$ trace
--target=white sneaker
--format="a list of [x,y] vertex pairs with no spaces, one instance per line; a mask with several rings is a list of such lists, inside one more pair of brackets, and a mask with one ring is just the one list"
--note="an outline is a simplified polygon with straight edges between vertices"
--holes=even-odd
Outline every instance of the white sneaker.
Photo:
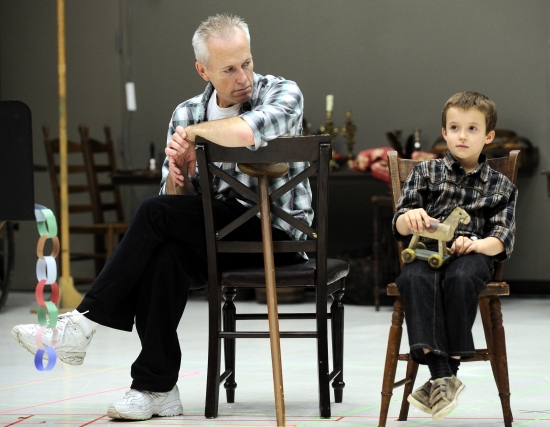
[[179,393],[178,387],[175,385],[171,391],[162,393],[136,390],[131,388],[122,399],[110,405],[107,414],[110,418],[118,419],[145,420],[152,418],[154,416],[165,417],[183,415],[183,409]]
[[[72,313],[67,314],[59,315],[57,323],[58,334],[58,342],[55,349],[58,359],[65,363],[73,365],[81,365],[87,352],[85,352],[93,337],[94,329],[87,337]],[[37,324],[28,324],[26,325],[18,325],[13,328],[11,332],[12,337],[23,347],[33,354],[37,353],[37,348],[35,340],[37,331],[41,326]],[[52,329],[46,329],[42,337],[42,342],[46,345],[51,345],[53,333]],[[47,352],[43,357],[47,358]]]

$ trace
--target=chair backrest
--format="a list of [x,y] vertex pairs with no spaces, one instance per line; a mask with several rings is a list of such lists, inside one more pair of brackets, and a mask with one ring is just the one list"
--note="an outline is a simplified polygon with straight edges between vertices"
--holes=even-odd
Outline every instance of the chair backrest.
[[[257,194],[216,166],[214,162],[235,163],[274,163],[309,162],[309,167],[284,185],[270,194],[271,203],[314,174],[317,173],[317,193],[313,199],[316,222],[315,229],[308,226],[272,204],[271,213],[281,218],[307,235],[308,239],[301,241],[273,241],[274,252],[301,252],[316,253],[318,274],[326,273],[327,225],[328,183],[329,163],[331,156],[331,137],[327,135],[313,136],[283,137],[270,141],[267,147],[263,147],[255,151],[244,148],[230,148],[217,145],[198,136],[196,143],[197,158],[200,175],[200,182],[204,209],[208,256],[209,260],[209,276],[217,273],[216,252],[259,253],[263,251],[261,242],[238,242],[221,240],[227,235],[259,212],[259,200]],[[217,176],[228,184],[237,192],[257,204],[231,223],[221,229],[217,229],[212,210],[212,202],[214,195],[212,184],[212,176]]]
[[[68,175],[68,186],[69,200],[68,213],[81,213],[88,212],[93,213],[92,203],[90,201],[90,191],[86,176],[86,168],[83,159],[81,144],[69,140],[67,141]],[[53,139],[50,136],[50,131],[49,126],[45,124],[43,127],[44,140],[50,180],[54,199],[56,213],[59,219],[61,214],[60,205],[60,169],[59,165],[60,143],[59,138]]]
[[[401,195],[402,187],[405,181],[416,164],[421,162],[417,160],[405,159],[398,158],[396,150],[388,153],[388,159],[391,183],[393,209],[395,214],[397,204]],[[510,152],[508,157],[488,159],[490,167],[506,176],[512,183],[516,183],[519,164],[519,150],[514,150]],[[494,276],[495,280],[501,280],[503,268],[503,263],[498,263],[495,269]],[[405,248],[405,244],[402,242],[398,242],[398,254]],[[402,261],[400,258],[400,263],[402,267]]]
[[95,139],[89,138],[89,131],[88,127],[80,124],[79,129],[81,140],[81,145],[86,169],[86,173],[92,202],[92,209],[95,223],[105,223],[105,212],[113,211],[116,215],[116,220],[120,222],[124,221],[122,202],[119,187],[112,184],[111,175],[116,173],[116,159],[109,125],[104,127],[105,138],[105,142],[101,142]]

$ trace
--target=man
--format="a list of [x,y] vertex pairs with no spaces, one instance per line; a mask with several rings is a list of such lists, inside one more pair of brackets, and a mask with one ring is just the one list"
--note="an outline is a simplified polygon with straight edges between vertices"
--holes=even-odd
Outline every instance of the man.
[[[197,135],[221,145],[257,150],[273,139],[284,135],[293,136],[301,134],[303,99],[296,83],[277,77],[254,74],[248,27],[241,18],[227,15],[216,15],[201,23],[193,38],[197,72],[208,84],[204,93],[179,105],[174,112],[170,122],[160,195],[144,200],[135,215],[127,232],[80,305],[75,311],[59,317],[57,327],[61,334],[56,349],[58,357],[63,362],[76,365],[82,364],[97,324],[131,332],[134,322],[143,348],[131,368],[133,382],[125,397],[109,406],[108,415],[112,418],[144,420],[154,416],[173,416],[182,414],[182,406],[177,385],[181,354],[176,330],[186,304],[189,290],[206,286],[207,265],[204,223],[201,197],[196,195],[198,189],[194,141]],[[238,199],[226,182],[214,181],[217,191],[214,207],[218,224],[227,224],[246,210],[249,201]],[[280,207],[309,225],[312,221],[311,190],[307,181],[277,201]],[[12,336],[31,353],[36,353],[35,335],[39,325],[21,325],[13,327]],[[232,239],[261,239],[260,218],[254,217],[231,234]],[[272,229],[274,241],[306,238],[286,222],[275,220]],[[250,187],[255,187],[254,180],[240,172],[235,164],[222,164],[227,172]],[[284,183],[303,170],[306,164],[290,163],[288,174],[278,179]],[[51,342],[52,330],[43,337],[45,345]]]

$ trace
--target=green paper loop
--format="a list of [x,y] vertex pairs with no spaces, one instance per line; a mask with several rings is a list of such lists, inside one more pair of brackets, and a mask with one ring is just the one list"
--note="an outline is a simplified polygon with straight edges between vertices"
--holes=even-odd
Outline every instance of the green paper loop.
[[36,218],[38,231],[41,236],[47,234],[50,238],[57,236],[58,230],[56,221],[55,216],[51,210],[43,206],[39,205],[35,205],[35,216]]
[[58,315],[58,311],[57,307],[54,303],[50,301],[45,301],[46,308],[39,306],[37,311],[38,321],[41,326],[46,326],[49,328],[55,328],[57,324]]

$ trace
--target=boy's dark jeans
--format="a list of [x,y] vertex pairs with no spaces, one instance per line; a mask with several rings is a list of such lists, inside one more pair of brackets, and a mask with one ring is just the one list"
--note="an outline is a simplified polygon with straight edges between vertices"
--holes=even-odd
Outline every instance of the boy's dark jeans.
[[492,279],[493,265],[492,257],[473,253],[456,258],[448,264],[434,271],[425,261],[417,260],[408,264],[404,264],[400,275],[396,281],[398,289],[403,298],[406,322],[412,358],[419,363],[425,364],[423,348],[429,349],[436,354],[466,358],[473,357],[475,353],[472,330],[477,312],[478,296],[486,284]]

